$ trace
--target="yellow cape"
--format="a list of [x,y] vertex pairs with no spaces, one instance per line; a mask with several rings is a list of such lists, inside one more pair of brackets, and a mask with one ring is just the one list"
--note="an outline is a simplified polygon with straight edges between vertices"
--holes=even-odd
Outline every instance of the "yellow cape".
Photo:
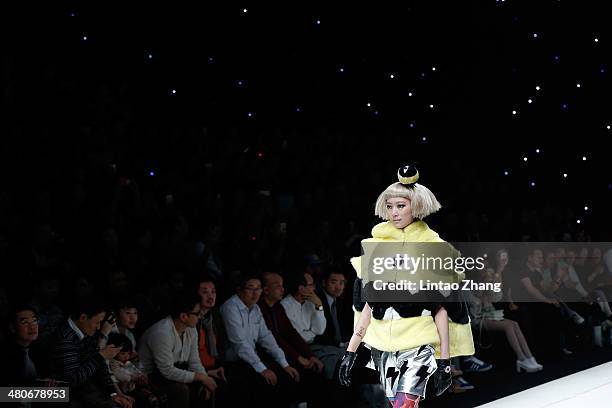
[[[419,316],[394,320],[382,320],[372,319],[363,340],[367,344],[381,351],[397,351],[409,349],[429,344],[435,347],[437,359],[440,355],[440,342],[436,326],[431,316]],[[365,239],[361,242],[383,242],[388,241],[411,242],[444,242],[435,231],[431,230],[425,222],[419,220],[412,223],[403,229],[396,228],[389,222],[384,222],[377,225],[372,229],[372,238]],[[450,356],[454,357],[474,354],[474,343],[470,324],[461,324],[449,322]],[[351,263],[357,272],[357,277],[361,278],[361,257],[353,257]],[[361,314],[360,312],[355,312],[354,323],[356,325]]]

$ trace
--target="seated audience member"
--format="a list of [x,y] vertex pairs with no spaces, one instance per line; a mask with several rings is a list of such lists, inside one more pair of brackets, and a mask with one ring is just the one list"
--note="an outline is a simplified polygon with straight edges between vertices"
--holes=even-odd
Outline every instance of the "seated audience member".
[[[277,342],[284,352],[289,363],[297,369],[300,375],[300,388],[301,396],[312,406],[322,406],[324,397],[321,393],[311,392],[315,389],[320,389],[328,385],[321,375],[324,365],[313,353],[303,339],[296,331],[287,317],[284,308],[279,304],[284,294],[283,279],[279,274],[272,272],[266,272],[262,275],[263,289],[263,294],[258,304],[268,327]],[[330,390],[331,393],[339,390]]]
[[528,336],[533,339],[539,339],[542,352],[550,352],[558,350],[565,355],[573,354],[567,347],[562,315],[560,309],[560,303],[555,299],[544,294],[543,279],[543,273],[544,257],[541,249],[531,247],[527,255],[527,262],[525,266],[517,270],[516,278],[517,282],[511,287],[511,292],[514,303],[518,304],[517,316],[520,326],[527,329]]
[[200,296],[194,292],[180,293],[172,303],[170,315],[154,324],[143,334],[139,342],[139,353],[142,369],[149,376],[151,383],[167,396],[169,407],[188,408],[203,403],[203,400],[209,400],[216,387],[216,381],[207,374],[201,363],[198,352],[198,336],[195,328],[200,316]]
[[227,379],[225,374],[224,359],[225,346],[227,342],[222,318],[219,312],[215,307],[216,303],[216,284],[213,278],[209,275],[205,275],[199,279],[197,290],[201,300],[201,315],[196,327],[198,334],[198,349],[200,360],[210,376],[214,378],[218,386],[215,400],[218,406],[228,406],[233,405],[232,394],[228,392]]
[[196,328],[198,332],[198,348],[200,359],[208,374],[216,378],[225,380],[224,369],[220,364],[224,359],[224,348],[222,343],[225,337],[225,331],[221,315],[215,307],[216,303],[216,284],[212,277],[208,276],[203,276],[198,283],[198,293],[200,297],[200,301],[201,315]]
[[51,347],[51,359],[50,366],[52,377],[58,380],[69,382],[70,391],[70,406],[87,407],[112,407],[118,405],[125,408],[131,408],[134,399],[118,394],[109,373],[107,361],[115,357],[121,348],[111,345],[107,345],[102,348],[98,347],[102,334],[98,331],[105,318],[105,310],[101,302],[94,298],[80,298],[72,307],[67,321],[58,331]]
[[315,354],[324,364],[325,377],[329,379],[335,378],[334,373],[337,363],[344,353],[344,349],[333,345],[328,345],[314,344],[315,337],[324,333],[327,325],[322,300],[315,294],[313,277],[309,273],[290,275],[288,282],[288,287],[289,295],[282,300],[281,304],[285,309],[287,315],[293,326]]
[[38,315],[36,310],[30,305],[23,304],[13,307],[9,314],[9,327],[10,337],[2,344],[1,359],[3,363],[3,367],[0,371],[0,384],[3,386],[35,386],[39,374],[33,357],[31,351],[31,347],[38,337]]
[[229,298],[221,307],[221,313],[227,334],[229,345],[227,352],[227,359],[231,362],[229,382],[238,389],[243,389],[248,397],[248,403],[263,407],[274,406],[286,406],[293,401],[300,378],[296,369],[289,365],[283,351],[278,345],[267,326],[257,303],[262,291],[261,281],[259,277],[245,275],[240,278],[237,289],[237,294]]
[[[128,298],[115,303],[116,321],[111,331],[111,332],[125,335],[130,341],[132,345],[132,350],[135,350],[136,346],[136,339],[133,331],[135,328],[138,321],[138,310],[136,304]],[[135,353],[129,358],[133,358]]]
[[[470,310],[473,316],[472,323],[475,327],[474,333],[482,333],[482,330],[491,331],[501,331],[505,333],[507,340],[517,357],[516,366],[518,371],[534,372],[539,371],[543,368],[534,358],[521,329],[519,325],[516,321],[505,318],[503,309],[496,309],[492,304],[500,301],[503,295],[502,291],[483,290],[481,291],[465,291],[465,296],[469,302]],[[495,268],[487,267],[479,278],[479,282],[490,283],[501,283],[501,275],[495,272]]]
[[335,266],[328,266],[323,268],[323,281],[322,290],[317,293],[318,297],[322,302],[324,314],[327,324],[323,334],[315,337],[314,343],[320,345],[328,345],[345,348],[352,334],[352,325],[353,315],[347,316],[341,313],[347,309],[343,307],[343,300],[342,296],[344,292],[346,284],[346,278],[343,272]]
[[133,350],[131,341],[126,335],[113,332],[109,336],[108,343],[116,346],[121,347],[121,351],[113,359],[109,361],[109,366],[113,380],[123,394],[134,397],[138,406],[142,405],[150,407],[156,407],[160,406],[161,400],[153,390],[146,374],[133,364],[130,360]]

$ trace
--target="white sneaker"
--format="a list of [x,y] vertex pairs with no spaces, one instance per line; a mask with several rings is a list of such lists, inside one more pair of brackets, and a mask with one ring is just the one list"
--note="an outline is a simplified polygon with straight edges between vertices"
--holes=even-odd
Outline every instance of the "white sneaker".
[[538,368],[539,372],[540,371],[543,369],[543,365],[539,364],[535,359],[535,357],[531,357],[526,360],[530,362],[529,363]]

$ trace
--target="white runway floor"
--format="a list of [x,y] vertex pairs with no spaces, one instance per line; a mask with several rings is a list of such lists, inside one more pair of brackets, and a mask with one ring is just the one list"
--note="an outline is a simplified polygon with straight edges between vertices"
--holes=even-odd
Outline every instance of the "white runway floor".
[[480,406],[479,408],[538,408],[542,407],[551,408],[597,408],[612,407],[612,361],[562,378],[561,378]]

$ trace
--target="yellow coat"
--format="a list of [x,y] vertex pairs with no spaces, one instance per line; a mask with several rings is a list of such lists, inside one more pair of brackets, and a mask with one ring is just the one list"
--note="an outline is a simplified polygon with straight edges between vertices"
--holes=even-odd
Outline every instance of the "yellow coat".
[[[397,351],[411,349],[427,344],[434,346],[436,350],[436,358],[440,355],[440,342],[436,326],[432,316],[418,316],[391,320],[385,320],[371,319],[370,323],[363,341],[367,344],[381,351]],[[425,222],[419,220],[412,223],[403,229],[396,228],[389,222],[384,222],[377,225],[372,229],[372,238],[365,239],[361,242],[383,242],[387,241],[406,242],[444,242],[435,231],[431,230]],[[474,354],[474,344],[470,324],[461,324],[449,322],[450,355],[453,357]],[[356,271],[357,277],[361,278],[361,257],[351,258],[351,263]],[[357,324],[361,313],[355,312],[354,323]]]

